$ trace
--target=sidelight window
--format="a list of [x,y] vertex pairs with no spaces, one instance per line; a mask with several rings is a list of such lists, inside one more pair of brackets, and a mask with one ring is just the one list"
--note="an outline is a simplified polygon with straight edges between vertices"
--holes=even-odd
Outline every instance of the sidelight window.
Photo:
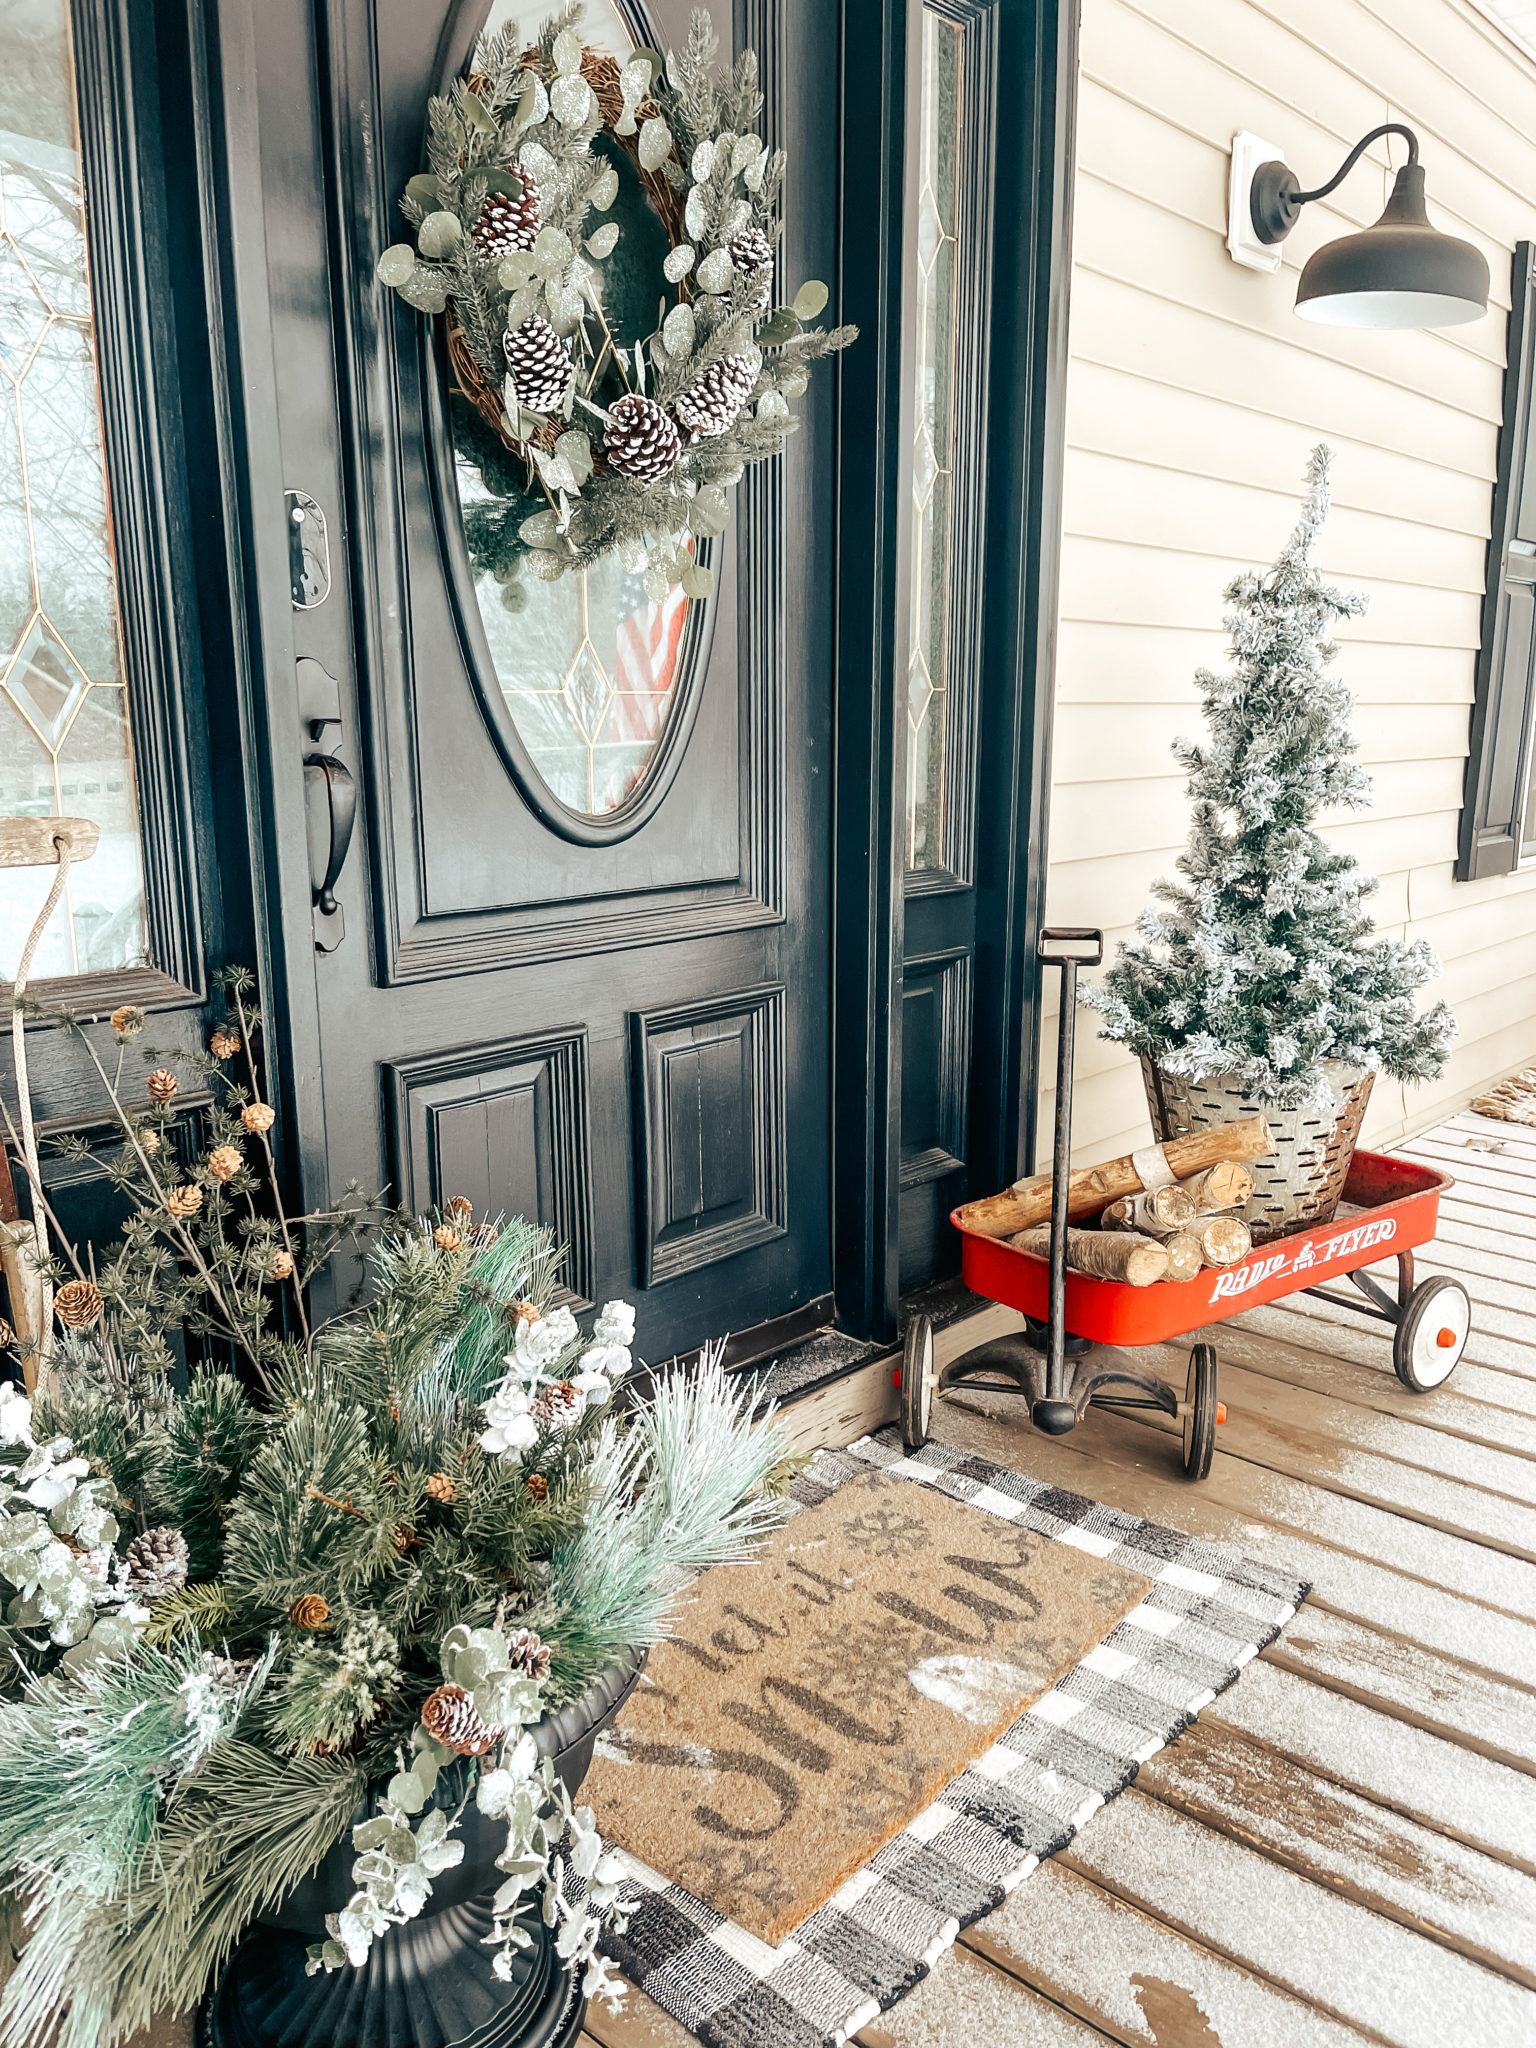
[[[102,829],[97,851],[74,869],[32,971],[39,979],[135,966],[147,956],[145,888],[86,241],[87,222],[67,0],[23,0],[0,11],[0,817],[63,815],[93,819]],[[0,977],[9,978],[51,880],[45,869],[0,869]]]

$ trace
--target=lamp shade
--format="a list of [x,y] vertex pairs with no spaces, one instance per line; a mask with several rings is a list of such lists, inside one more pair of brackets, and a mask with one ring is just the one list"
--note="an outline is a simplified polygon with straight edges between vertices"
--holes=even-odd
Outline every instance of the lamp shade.
[[1379,220],[1369,229],[1336,239],[1314,252],[1301,273],[1295,309],[1299,316],[1322,324],[1373,329],[1441,327],[1470,321],[1486,314],[1490,279],[1486,260],[1472,244],[1433,229],[1425,211],[1423,167],[1414,161],[1398,170],[1394,189]]

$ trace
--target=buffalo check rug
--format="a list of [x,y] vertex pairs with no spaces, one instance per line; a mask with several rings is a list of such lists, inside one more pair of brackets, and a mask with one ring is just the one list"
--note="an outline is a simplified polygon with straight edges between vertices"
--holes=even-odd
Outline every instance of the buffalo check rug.
[[823,1452],[793,1485],[795,1510],[818,1505],[843,1484],[872,1468],[942,1493],[1013,1525],[1142,1573],[1154,1583],[1144,1600],[826,1901],[772,1946],[614,1845],[628,1869],[620,1904],[629,1918],[602,1946],[628,1978],[712,2048],[835,2048],[920,1982],[965,1927],[985,1916],[1044,1859],[1060,1851],[1099,1807],[1125,1788],[1145,1761],[1182,1732],[1295,1613],[1309,1585],[1268,1566],[937,1443],[908,1455],[893,1427],[837,1452]]

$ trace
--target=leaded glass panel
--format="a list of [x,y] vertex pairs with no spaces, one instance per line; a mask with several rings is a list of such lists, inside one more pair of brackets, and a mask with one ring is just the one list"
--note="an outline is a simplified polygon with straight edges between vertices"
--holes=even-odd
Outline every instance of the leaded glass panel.
[[953,553],[956,367],[959,327],[957,276],[962,50],[962,28],[926,8],[922,11],[922,61],[917,218],[916,361],[912,464],[906,819],[908,867],[919,870],[944,867],[947,800],[951,598]]
[[[0,817],[62,814],[93,819],[102,827],[97,851],[72,871],[64,904],[53,920],[31,971],[39,978],[105,970],[143,962],[146,942],[143,874],[86,251],[85,206],[67,0],[10,0],[0,12]],[[0,869],[0,977],[10,978],[52,876],[43,869]]]

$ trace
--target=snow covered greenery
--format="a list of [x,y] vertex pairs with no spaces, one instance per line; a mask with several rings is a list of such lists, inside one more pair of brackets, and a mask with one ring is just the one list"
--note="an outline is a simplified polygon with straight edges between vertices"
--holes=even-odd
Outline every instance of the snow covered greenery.
[[616,1899],[619,1869],[539,1757],[528,1730],[614,1663],[663,1635],[678,1587],[710,1564],[739,1560],[780,1517],[773,1489],[786,1457],[780,1434],[717,1364],[661,1375],[648,1396],[631,1390],[633,1310],[609,1302],[589,1336],[555,1296],[559,1268],[548,1233],[524,1222],[478,1223],[461,1200],[443,1214],[389,1230],[374,1245],[369,1300],[304,1336],[264,1348],[265,1398],[208,1366],[182,1386],[105,1355],[105,1324],[72,1334],[46,1396],[0,1389],[0,1597],[4,1610],[0,1713],[0,1872],[22,1900],[31,1936],[0,2000],[0,2037],[12,2048],[107,2048],[161,2013],[193,2007],[246,1928],[353,1828],[354,1896],[315,1936],[315,1968],[357,1966],[380,1933],[423,1910],[436,1875],[462,1860],[457,1821],[469,1799],[507,1823],[493,1967],[504,1972],[538,1910],[589,1993],[609,1990],[596,1917]]
[[1432,1079],[1442,1071],[1456,1026],[1444,1001],[1419,1013],[1414,992],[1440,972],[1429,945],[1376,937],[1361,905],[1378,885],[1314,829],[1319,811],[1368,809],[1371,784],[1356,758],[1349,691],[1326,671],[1337,650],[1328,637],[1334,618],[1362,615],[1367,600],[1327,585],[1310,557],[1329,504],[1329,450],[1320,445],[1310,458],[1302,517],[1268,575],[1241,574],[1228,587],[1231,671],[1197,673],[1209,733],[1204,743],[1176,742],[1175,756],[1188,773],[1193,812],[1188,847],[1176,863],[1184,880],[1153,885],[1164,908],[1147,910],[1100,985],[1082,996],[1103,1017],[1102,1035],[1149,1057],[1167,1072],[1195,1079],[1232,1075],[1243,1092],[1276,1109],[1328,1108],[1333,1100],[1320,1062],[1331,1059],[1410,1081]]

